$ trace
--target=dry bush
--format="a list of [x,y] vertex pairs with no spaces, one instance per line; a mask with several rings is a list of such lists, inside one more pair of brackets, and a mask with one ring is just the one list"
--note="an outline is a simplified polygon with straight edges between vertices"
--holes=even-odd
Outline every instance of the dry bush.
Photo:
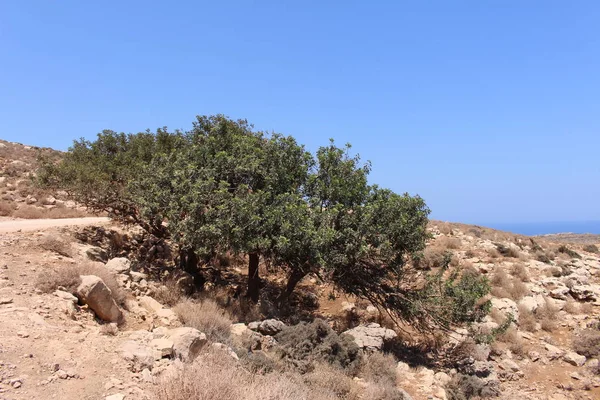
[[386,354],[379,352],[374,352],[363,357],[360,368],[360,376],[367,381],[382,386],[396,386],[396,369],[398,362],[392,354]]
[[494,381],[487,381],[479,377],[470,375],[456,374],[448,384],[446,387],[446,392],[449,400],[463,400],[496,397],[500,395],[500,391]]
[[208,299],[201,301],[195,301],[186,298],[179,302],[173,309],[185,326],[193,327],[206,334],[209,339],[218,342],[229,342],[230,334],[230,327],[232,323],[231,317],[227,311],[219,306],[215,301]]
[[61,287],[65,288],[69,293],[75,293],[77,288],[81,282],[80,277],[81,273],[78,267],[74,265],[65,265],[57,268],[52,268],[48,267],[39,272],[36,279],[36,287],[44,293],[49,293],[54,291]]
[[547,264],[551,264],[551,261],[555,258],[553,254],[542,251],[536,251],[534,254],[536,260]]
[[46,210],[41,208],[27,205],[23,205],[13,212],[13,217],[17,218],[30,219],[39,219],[44,218]]
[[571,258],[581,259],[581,255],[569,248],[565,245],[561,245],[558,249],[558,252],[566,255]]
[[1,203],[0,204],[0,216],[9,216],[13,213],[15,208],[13,204],[3,202]]
[[465,257],[468,258],[475,258],[477,256],[475,252],[471,249],[470,249],[465,252]]
[[599,248],[595,245],[594,244],[590,244],[583,247],[583,250],[587,252],[592,253],[599,254],[600,252]]
[[444,263],[446,251],[442,249],[435,247],[427,247],[420,258],[415,259],[415,263],[418,268],[423,269],[432,269],[442,267]]
[[585,356],[591,358],[600,356],[600,330],[596,329],[586,329],[581,332],[578,337],[573,339],[573,348],[577,353]]
[[510,277],[504,269],[497,268],[494,273],[491,280],[492,286],[491,294],[499,298],[509,298],[515,300],[519,300],[529,293],[529,290],[526,285],[519,280]]
[[535,316],[533,312],[532,312],[527,308],[522,305],[518,306],[519,315],[519,319],[518,324],[520,328],[526,331],[531,332],[535,332],[537,325],[537,321]]
[[453,234],[453,230],[451,225],[448,223],[439,223],[437,226],[439,232],[445,235],[451,235]]
[[514,327],[510,327],[507,331],[502,334],[498,336],[498,341],[506,344],[511,352],[516,355],[522,357],[526,353],[526,349],[523,341]]
[[68,265],[53,269],[45,269],[38,274],[36,283],[36,287],[42,291],[47,293],[56,290],[61,286],[71,293],[75,293],[77,288],[81,282],[80,275],[94,275],[99,277],[111,291],[113,297],[118,304],[124,306],[126,298],[126,293],[119,285],[114,274],[103,265],[89,262],[81,265]]
[[496,248],[498,251],[498,253],[505,257],[515,258],[519,258],[519,256],[520,252],[512,246],[508,245],[505,245],[501,243],[495,243]]
[[63,239],[55,236],[46,236],[40,240],[40,247],[48,251],[51,251],[63,256],[71,258],[72,256],[72,244]]
[[486,251],[489,257],[494,259],[500,257],[500,254],[496,248],[488,248],[490,249],[486,249]]
[[455,250],[460,249],[462,243],[460,239],[454,237],[442,236],[436,239],[434,243],[435,247]]
[[558,308],[550,301],[547,298],[545,304],[541,306],[536,309],[535,314],[541,324],[541,327],[544,331],[551,332],[557,329],[558,325],[557,318]]
[[68,208],[63,205],[57,205],[56,207],[49,209],[46,213],[45,218],[57,219],[70,218],[76,218],[85,217],[89,215],[82,211],[75,209]]
[[313,388],[303,382],[299,375],[272,373],[263,375],[251,373],[242,368],[240,364],[221,352],[212,349],[202,354],[190,365],[186,365],[182,370],[164,378],[156,388],[156,394],[157,400],[188,400],[192,399],[213,400],[237,400],[241,399],[252,400],[277,399],[302,400],[328,400],[337,398],[334,392],[325,387]]
[[524,264],[520,263],[515,263],[517,264],[514,264],[511,270],[511,274],[522,282],[530,282],[530,278],[527,269]]
[[163,283],[160,287],[153,292],[152,295],[159,303],[172,307],[181,301],[185,297],[184,294],[178,286],[175,280],[169,279]]
[[578,303],[574,300],[571,298],[567,298],[566,302],[563,309],[568,313],[574,315],[576,315],[580,313],[580,309]]
[[590,303],[581,303],[579,304],[580,314],[587,315],[592,315],[594,308],[594,306]]
[[554,277],[561,277],[563,274],[563,269],[557,266],[551,266],[553,267],[546,268],[544,271],[544,272],[547,276]]
[[355,400],[361,399],[361,391],[356,382],[341,369],[326,363],[317,363],[312,371],[303,376],[305,384],[309,387],[315,390],[322,390],[322,388],[326,388],[334,394],[335,398]]

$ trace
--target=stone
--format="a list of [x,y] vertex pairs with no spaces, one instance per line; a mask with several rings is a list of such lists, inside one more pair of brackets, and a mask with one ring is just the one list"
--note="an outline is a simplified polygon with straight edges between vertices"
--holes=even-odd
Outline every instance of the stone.
[[107,262],[105,266],[112,272],[116,274],[118,274],[125,273],[129,271],[131,267],[131,262],[126,258],[122,257],[118,257],[112,259]]
[[520,367],[512,360],[508,359],[506,359],[502,361],[501,366],[504,369],[508,371],[516,372],[520,371]]
[[257,321],[253,321],[255,322],[250,322],[247,327],[251,330],[254,331],[258,331],[258,329],[260,325],[261,322]]
[[105,400],[125,400],[125,395],[124,395],[120,393],[116,393],[118,394],[115,394],[108,396],[105,397]]
[[156,313],[160,310],[163,309],[163,305],[151,297],[149,296],[141,296],[138,301],[141,307],[152,313]]
[[59,379],[63,379],[64,380],[68,379],[68,375],[66,371],[62,370],[58,370],[57,372],[56,370],[56,374]]
[[0,298],[0,305],[2,305],[11,304],[13,301],[13,299],[8,297],[2,297],[4,298]]
[[37,198],[34,197],[30,195],[29,194],[25,200],[26,204],[31,205],[31,204],[35,204],[38,201]]
[[381,350],[385,342],[395,338],[397,335],[395,331],[381,327],[379,324],[373,323],[365,325],[361,325],[342,333],[344,334],[352,336],[358,347],[369,350]]
[[492,308],[504,313],[508,313],[512,314],[516,322],[518,322],[519,318],[518,306],[513,300],[506,298],[495,298],[495,297],[491,299]]
[[564,351],[557,347],[550,344],[545,344],[544,347],[547,352],[548,352],[548,356],[551,360],[560,358],[563,355]]
[[121,311],[112,296],[112,292],[104,283],[101,278],[93,275],[83,275],[81,278],[81,283],[77,289],[77,296],[83,304],[87,304],[95,313],[102,320],[110,322],[119,322],[123,316]]
[[354,303],[352,303],[344,301],[343,303],[342,301],[341,307],[342,311],[347,312],[352,312],[356,307]]
[[577,300],[582,301],[596,301],[596,294],[591,286],[587,285],[576,285],[578,286],[573,286],[570,290],[571,295]]
[[577,366],[579,367],[584,365],[586,361],[586,357],[582,355],[580,355],[572,351],[567,351],[562,357],[563,361],[564,361],[572,365]]
[[168,338],[174,343],[173,352],[174,356],[186,362],[193,361],[207,342],[206,335],[196,329],[188,327],[181,327],[170,330]]
[[141,373],[142,382],[143,381],[149,383],[153,383],[153,378],[152,374],[149,369],[144,369]]
[[262,334],[267,335],[274,336],[283,330],[287,326],[283,322],[275,319],[269,319],[261,322],[257,330]]
[[153,339],[150,343],[150,345],[160,356],[159,358],[167,357],[171,357],[173,353],[173,349],[174,345],[173,341],[165,338],[161,338],[157,339]]
[[235,360],[238,361],[239,359],[238,355],[235,352],[232,348],[222,343],[212,343],[212,347],[219,350],[223,351],[226,353]]
[[137,372],[141,371],[144,369],[152,369],[155,359],[152,349],[146,346],[140,344],[134,341],[126,341],[121,348],[121,354],[123,358],[131,363],[132,371]]
[[230,331],[231,335],[236,336],[242,336],[249,333],[249,330],[247,326],[243,323],[235,323],[237,324],[232,324],[230,327]]
[[549,294],[552,298],[561,300],[565,300],[570,291],[568,287],[564,286],[562,286],[555,289],[551,290]]
[[93,247],[88,248],[85,253],[88,258],[93,261],[106,262],[108,259],[108,255],[106,251],[99,247],[91,246]]
[[545,303],[544,299],[541,295],[538,295],[534,296],[527,296],[522,298],[519,302],[519,306],[520,306],[526,309],[531,312],[535,312],[539,307],[544,305]]
[[18,331],[17,334],[17,336],[23,338],[27,338],[29,337],[29,333],[25,331]]
[[42,200],[42,204],[45,205],[55,205],[56,203],[56,199],[52,196],[48,196]]
[[445,386],[450,382],[452,378],[447,374],[444,372],[436,372],[434,376],[434,380],[437,384],[441,386]]
[[70,293],[65,291],[60,290],[56,290],[53,294],[63,300],[73,303],[73,305],[77,305],[78,301],[77,297]]
[[533,362],[535,362],[539,360],[540,358],[540,353],[536,351],[529,351],[528,354],[529,359]]
[[[147,274],[133,271],[131,271],[130,274],[132,281],[137,282],[139,282],[145,279],[147,279]],[[110,264],[110,261],[109,262]]]

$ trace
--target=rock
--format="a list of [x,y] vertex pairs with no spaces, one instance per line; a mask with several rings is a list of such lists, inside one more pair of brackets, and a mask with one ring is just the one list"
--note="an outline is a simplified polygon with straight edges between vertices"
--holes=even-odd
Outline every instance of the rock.
[[3,297],[5,298],[0,298],[0,305],[2,305],[11,304],[13,301],[13,299],[8,297]]
[[116,274],[118,274],[125,273],[129,271],[131,267],[131,263],[127,258],[121,257],[117,257],[119,258],[114,258],[108,261],[105,266],[112,272]]
[[149,296],[141,296],[138,301],[141,307],[152,313],[156,313],[160,310],[163,309],[163,305],[151,297]]
[[374,315],[378,313],[378,309],[375,307],[371,305],[370,305],[366,307],[367,314],[368,313]]
[[347,312],[352,312],[356,307],[354,303],[350,303],[345,301],[341,304],[342,311]]
[[[147,279],[147,274],[133,271],[131,271],[130,274],[132,281],[137,282],[139,282],[145,279]],[[110,261],[109,262],[110,264]]]
[[88,248],[85,253],[88,258],[93,261],[106,262],[108,259],[108,255],[105,250],[99,247],[91,246],[93,247]]
[[550,291],[550,297],[555,298],[553,299],[565,300],[570,291],[568,287],[564,286],[562,286],[557,288]]
[[505,313],[511,313],[513,316],[516,322],[518,322],[519,316],[518,307],[516,303],[512,300],[507,298],[491,298],[492,308],[496,309],[501,312]]
[[586,357],[582,355],[580,355],[572,351],[567,351],[562,357],[563,361],[564,361],[572,365],[577,366],[579,367],[584,365],[586,361]]
[[501,366],[504,369],[508,371],[516,372],[520,371],[520,367],[513,361],[509,359],[506,359],[502,361]]
[[57,372],[56,370],[56,374],[59,379],[63,379],[64,380],[68,379],[68,375],[66,371],[62,370],[58,370]]
[[520,306],[526,309],[531,312],[535,312],[539,307],[544,305],[546,303],[545,302],[542,296],[538,295],[534,296],[527,296],[522,298],[519,302],[519,306]]
[[112,292],[99,277],[92,275],[83,275],[81,278],[81,283],[77,289],[77,296],[83,304],[87,304],[95,313],[100,319],[111,322],[119,322],[122,318],[122,313],[112,296]]
[[385,342],[398,336],[395,331],[381,327],[379,324],[373,323],[366,325],[362,325],[346,331],[342,333],[352,336],[358,347],[370,350],[381,350]]
[[174,345],[173,341],[165,338],[160,338],[158,339],[154,339],[150,342],[150,346],[159,354],[159,358],[167,357],[171,357],[173,353],[173,349]]
[[63,300],[73,303],[73,305],[77,305],[78,301],[77,297],[70,293],[65,291],[59,290],[57,290],[52,293],[57,297],[58,297]]
[[247,327],[251,330],[254,331],[258,331],[258,329],[260,325],[261,322],[259,321],[253,321],[255,322],[250,322]]
[[26,204],[31,205],[31,204],[35,204],[38,201],[37,198],[34,197],[30,195],[29,194],[25,200]]
[[548,353],[548,356],[551,360],[560,358],[563,354],[565,352],[557,347],[550,344],[545,344],[544,347]]
[[528,351],[528,356],[531,361],[534,362],[538,361],[540,358],[540,353],[536,351],[530,351],[529,353]]
[[144,369],[141,373],[141,377],[142,381],[149,383],[153,383],[153,378],[152,374],[149,369]]
[[249,329],[247,327],[244,323],[235,323],[237,324],[232,324],[230,327],[230,331],[231,335],[236,336],[242,336],[248,333],[249,333]]
[[45,205],[55,205],[56,203],[56,199],[52,196],[48,196],[42,200],[42,204]]
[[444,386],[451,381],[451,377],[447,374],[444,372],[437,372],[436,374],[435,372],[434,379],[435,381],[438,385],[443,387]]
[[155,358],[153,352],[149,347],[145,346],[133,341],[126,341],[122,346],[121,351],[122,357],[131,363],[131,366],[134,372],[139,372],[146,368],[151,370],[154,364]]
[[585,285],[576,285],[578,286],[573,286],[570,290],[571,295],[577,300],[582,301],[596,301],[596,294],[591,286]]
[[27,338],[29,337],[29,333],[25,331],[18,331],[17,334],[17,336],[23,338]]
[[118,394],[115,394],[108,396],[105,397],[105,400],[124,400],[126,396],[120,393],[116,393]]
[[267,335],[274,336],[283,330],[287,326],[282,322],[275,319],[269,319],[261,322],[257,330],[262,334]]
[[222,343],[212,343],[212,347],[220,350],[225,352],[231,357],[236,360],[240,360],[238,356],[232,348]]
[[196,329],[188,327],[183,327],[170,330],[168,338],[174,343],[173,350],[173,355],[186,362],[193,361],[207,342],[206,335]]

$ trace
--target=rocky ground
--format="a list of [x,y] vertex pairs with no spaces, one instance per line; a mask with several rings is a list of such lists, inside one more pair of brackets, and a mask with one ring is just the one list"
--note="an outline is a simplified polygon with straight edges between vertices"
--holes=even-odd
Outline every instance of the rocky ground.
[[[209,346],[223,351],[223,357],[238,357],[226,344],[211,342],[204,333],[184,325],[173,311],[151,297],[158,287],[148,275],[134,269],[126,257],[109,260],[104,250],[74,239],[73,231],[82,228],[46,228],[40,231],[0,233],[0,399],[44,399],[48,398],[129,400],[152,398],[157,384]],[[415,399],[444,399],[450,397],[447,384],[458,372],[477,376],[503,399],[600,399],[600,377],[597,373],[598,359],[577,354],[573,348],[573,341],[598,319],[600,300],[600,255],[576,247],[564,248],[559,245],[477,228],[441,224],[431,224],[435,236],[426,253],[426,262],[434,264],[442,252],[452,250],[454,266],[476,270],[489,276],[493,286],[493,310],[487,319],[476,327],[480,333],[489,333],[511,313],[515,320],[510,329],[490,345],[464,342],[463,332],[454,333],[451,344],[465,353],[456,367],[418,365],[409,359],[397,362],[397,385]],[[103,268],[115,277],[123,296],[119,306],[94,279],[84,279],[75,291],[64,288],[46,293],[39,281],[48,273],[90,262],[91,257],[96,268]],[[320,298],[319,314],[332,319],[345,314],[367,315],[375,310],[367,304],[347,298],[325,299],[327,291],[312,278],[302,283]],[[394,331],[359,318],[359,323],[348,332],[359,346],[370,351],[379,351],[385,343],[397,335]],[[265,350],[284,325],[280,320],[233,324],[230,328],[233,337],[252,335]],[[72,243],[66,253],[59,247],[48,245],[52,238],[63,238]],[[107,320],[124,321],[119,325],[98,319],[97,314]]]

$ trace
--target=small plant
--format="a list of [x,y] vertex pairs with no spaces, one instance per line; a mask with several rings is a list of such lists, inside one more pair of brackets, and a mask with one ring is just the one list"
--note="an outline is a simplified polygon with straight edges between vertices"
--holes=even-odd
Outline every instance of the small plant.
[[581,255],[580,255],[576,252],[570,249],[566,246],[565,245],[561,245],[558,249],[558,252],[565,254],[572,258],[581,259]]
[[515,264],[514,264],[511,270],[511,274],[522,282],[530,282],[530,278],[526,267],[521,263],[517,263]]
[[495,243],[496,248],[501,255],[505,257],[518,258],[519,256],[519,251],[511,246],[502,244],[500,243]]
[[46,250],[54,252],[65,257],[72,257],[72,249],[71,244],[60,238],[51,236],[46,236],[41,240],[40,247]]
[[231,318],[227,311],[219,307],[214,301],[207,299],[200,302],[194,301],[190,299],[184,299],[175,306],[174,310],[184,325],[195,328],[206,334],[210,340],[220,342],[227,342],[230,336]]
[[519,314],[519,320],[518,324],[520,328],[526,331],[531,332],[535,332],[537,325],[537,321],[534,313],[524,306],[519,304],[518,308]]
[[573,349],[579,354],[583,355],[587,357],[592,358],[600,356],[600,329],[586,329],[581,332],[573,341]]
[[535,258],[536,260],[547,264],[551,264],[551,260],[550,256],[546,253],[542,251],[536,251],[535,254]]
[[449,400],[466,400],[480,398],[496,397],[500,395],[500,390],[493,381],[487,381],[476,376],[456,374],[448,384],[446,387],[446,393]]
[[600,252],[599,248],[595,245],[594,244],[590,244],[583,247],[583,250],[590,253],[594,253],[596,254],[600,253]]
[[537,308],[535,312],[536,317],[540,320],[542,330],[549,332],[551,332],[557,329],[558,325],[557,317],[558,309],[550,300],[546,299],[545,304]]

